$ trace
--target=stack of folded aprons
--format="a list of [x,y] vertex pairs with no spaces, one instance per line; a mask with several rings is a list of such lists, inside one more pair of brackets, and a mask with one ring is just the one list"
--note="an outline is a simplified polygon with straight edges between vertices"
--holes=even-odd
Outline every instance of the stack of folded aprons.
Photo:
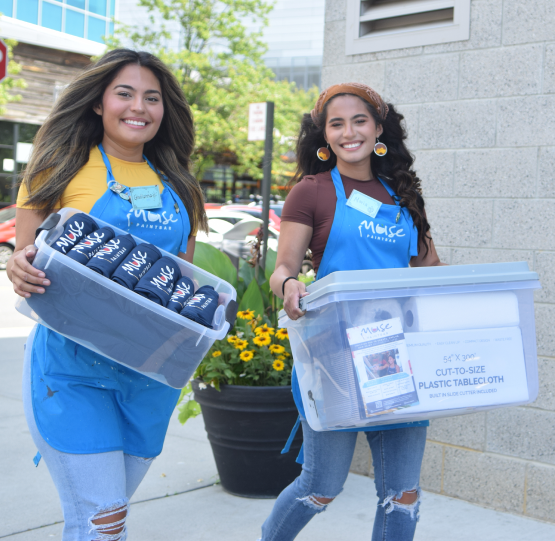
[[62,235],[51,247],[94,271],[128,289],[150,300],[208,328],[212,328],[212,323],[218,304],[218,294],[212,286],[200,286],[195,293],[193,280],[183,275],[176,261],[170,257],[163,256],[156,246],[148,243],[137,244],[130,234],[116,235],[113,229],[109,227],[100,228],[88,215],[80,213],[73,216],[66,222]]

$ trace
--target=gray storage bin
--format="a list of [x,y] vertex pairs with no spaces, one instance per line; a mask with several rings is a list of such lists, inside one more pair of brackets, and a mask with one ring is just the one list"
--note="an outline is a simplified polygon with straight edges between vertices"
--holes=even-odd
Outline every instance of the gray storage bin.
[[[51,283],[44,294],[19,299],[15,308],[22,314],[97,353],[174,388],[184,387],[216,339],[224,338],[233,323],[236,309],[230,309],[231,323],[225,319],[228,305],[236,300],[236,291],[229,283],[163,250],[162,255],[173,258],[178,264],[183,275],[192,278],[196,288],[209,284],[219,293],[219,303],[213,322],[213,329],[207,328],[145,298],[82,265],[50,247],[62,232],[65,221],[79,210],[65,208],[59,211],[61,218],[56,227],[41,232],[35,243],[38,249],[33,266],[45,272]],[[119,235],[127,233],[95,217],[98,227],[109,226]],[[137,244],[145,241],[134,236]]]
[[533,290],[540,287],[536,273],[529,270],[526,262],[492,264],[335,272],[308,286],[309,295],[300,300],[306,315],[292,322],[282,310],[279,325],[288,329],[307,421],[314,430],[331,430],[423,420],[433,417],[457,415],[478,410],[534,402],[538,393],[537,359],[533,297]]

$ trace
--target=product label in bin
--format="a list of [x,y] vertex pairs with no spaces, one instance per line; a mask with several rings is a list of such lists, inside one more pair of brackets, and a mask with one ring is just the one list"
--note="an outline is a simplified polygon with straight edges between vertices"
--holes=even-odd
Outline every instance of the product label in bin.
[[419,404],[418,393],[412,371],[400,318],[393,318],[347,329],[347,335],[351,350],[354,365],[365,411],[367,417]]
[[420,401],[419,405],[403,411],[404,413],[484,406],[528,401],[528,389],[521,332],[519,327],[434,332],[406,333],[406,340]]

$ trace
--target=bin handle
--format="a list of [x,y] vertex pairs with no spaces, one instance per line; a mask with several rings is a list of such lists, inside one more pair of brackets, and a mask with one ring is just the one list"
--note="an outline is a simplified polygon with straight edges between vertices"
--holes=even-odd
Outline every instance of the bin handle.
[[35,233],[35,241],[39,234],[43,231],[48,231],[52,229],[57,226],[61,218],[61,215],[57,213],[53,213],[48,216],[37,229]]
[[238,308],[238,303],[234,300],[230,300],[226,308],[225,317],[226,321],[230,323],[230,329],[232,329],[235,324]]

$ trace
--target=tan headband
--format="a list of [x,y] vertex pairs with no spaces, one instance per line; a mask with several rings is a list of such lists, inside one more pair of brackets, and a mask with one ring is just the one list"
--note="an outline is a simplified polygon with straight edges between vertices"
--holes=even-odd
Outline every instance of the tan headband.
[[318,117],[322,112],[326,103],[331,99],[338,94],[354,94],[372,105],[377,111],[382,120],[386,119],[389,109],[387,105],[378,93],[368,86],[360,83],[344,83],[331,86],[322,92],[319,97],[314,108],[311,112],[312,119],[316,125]]

